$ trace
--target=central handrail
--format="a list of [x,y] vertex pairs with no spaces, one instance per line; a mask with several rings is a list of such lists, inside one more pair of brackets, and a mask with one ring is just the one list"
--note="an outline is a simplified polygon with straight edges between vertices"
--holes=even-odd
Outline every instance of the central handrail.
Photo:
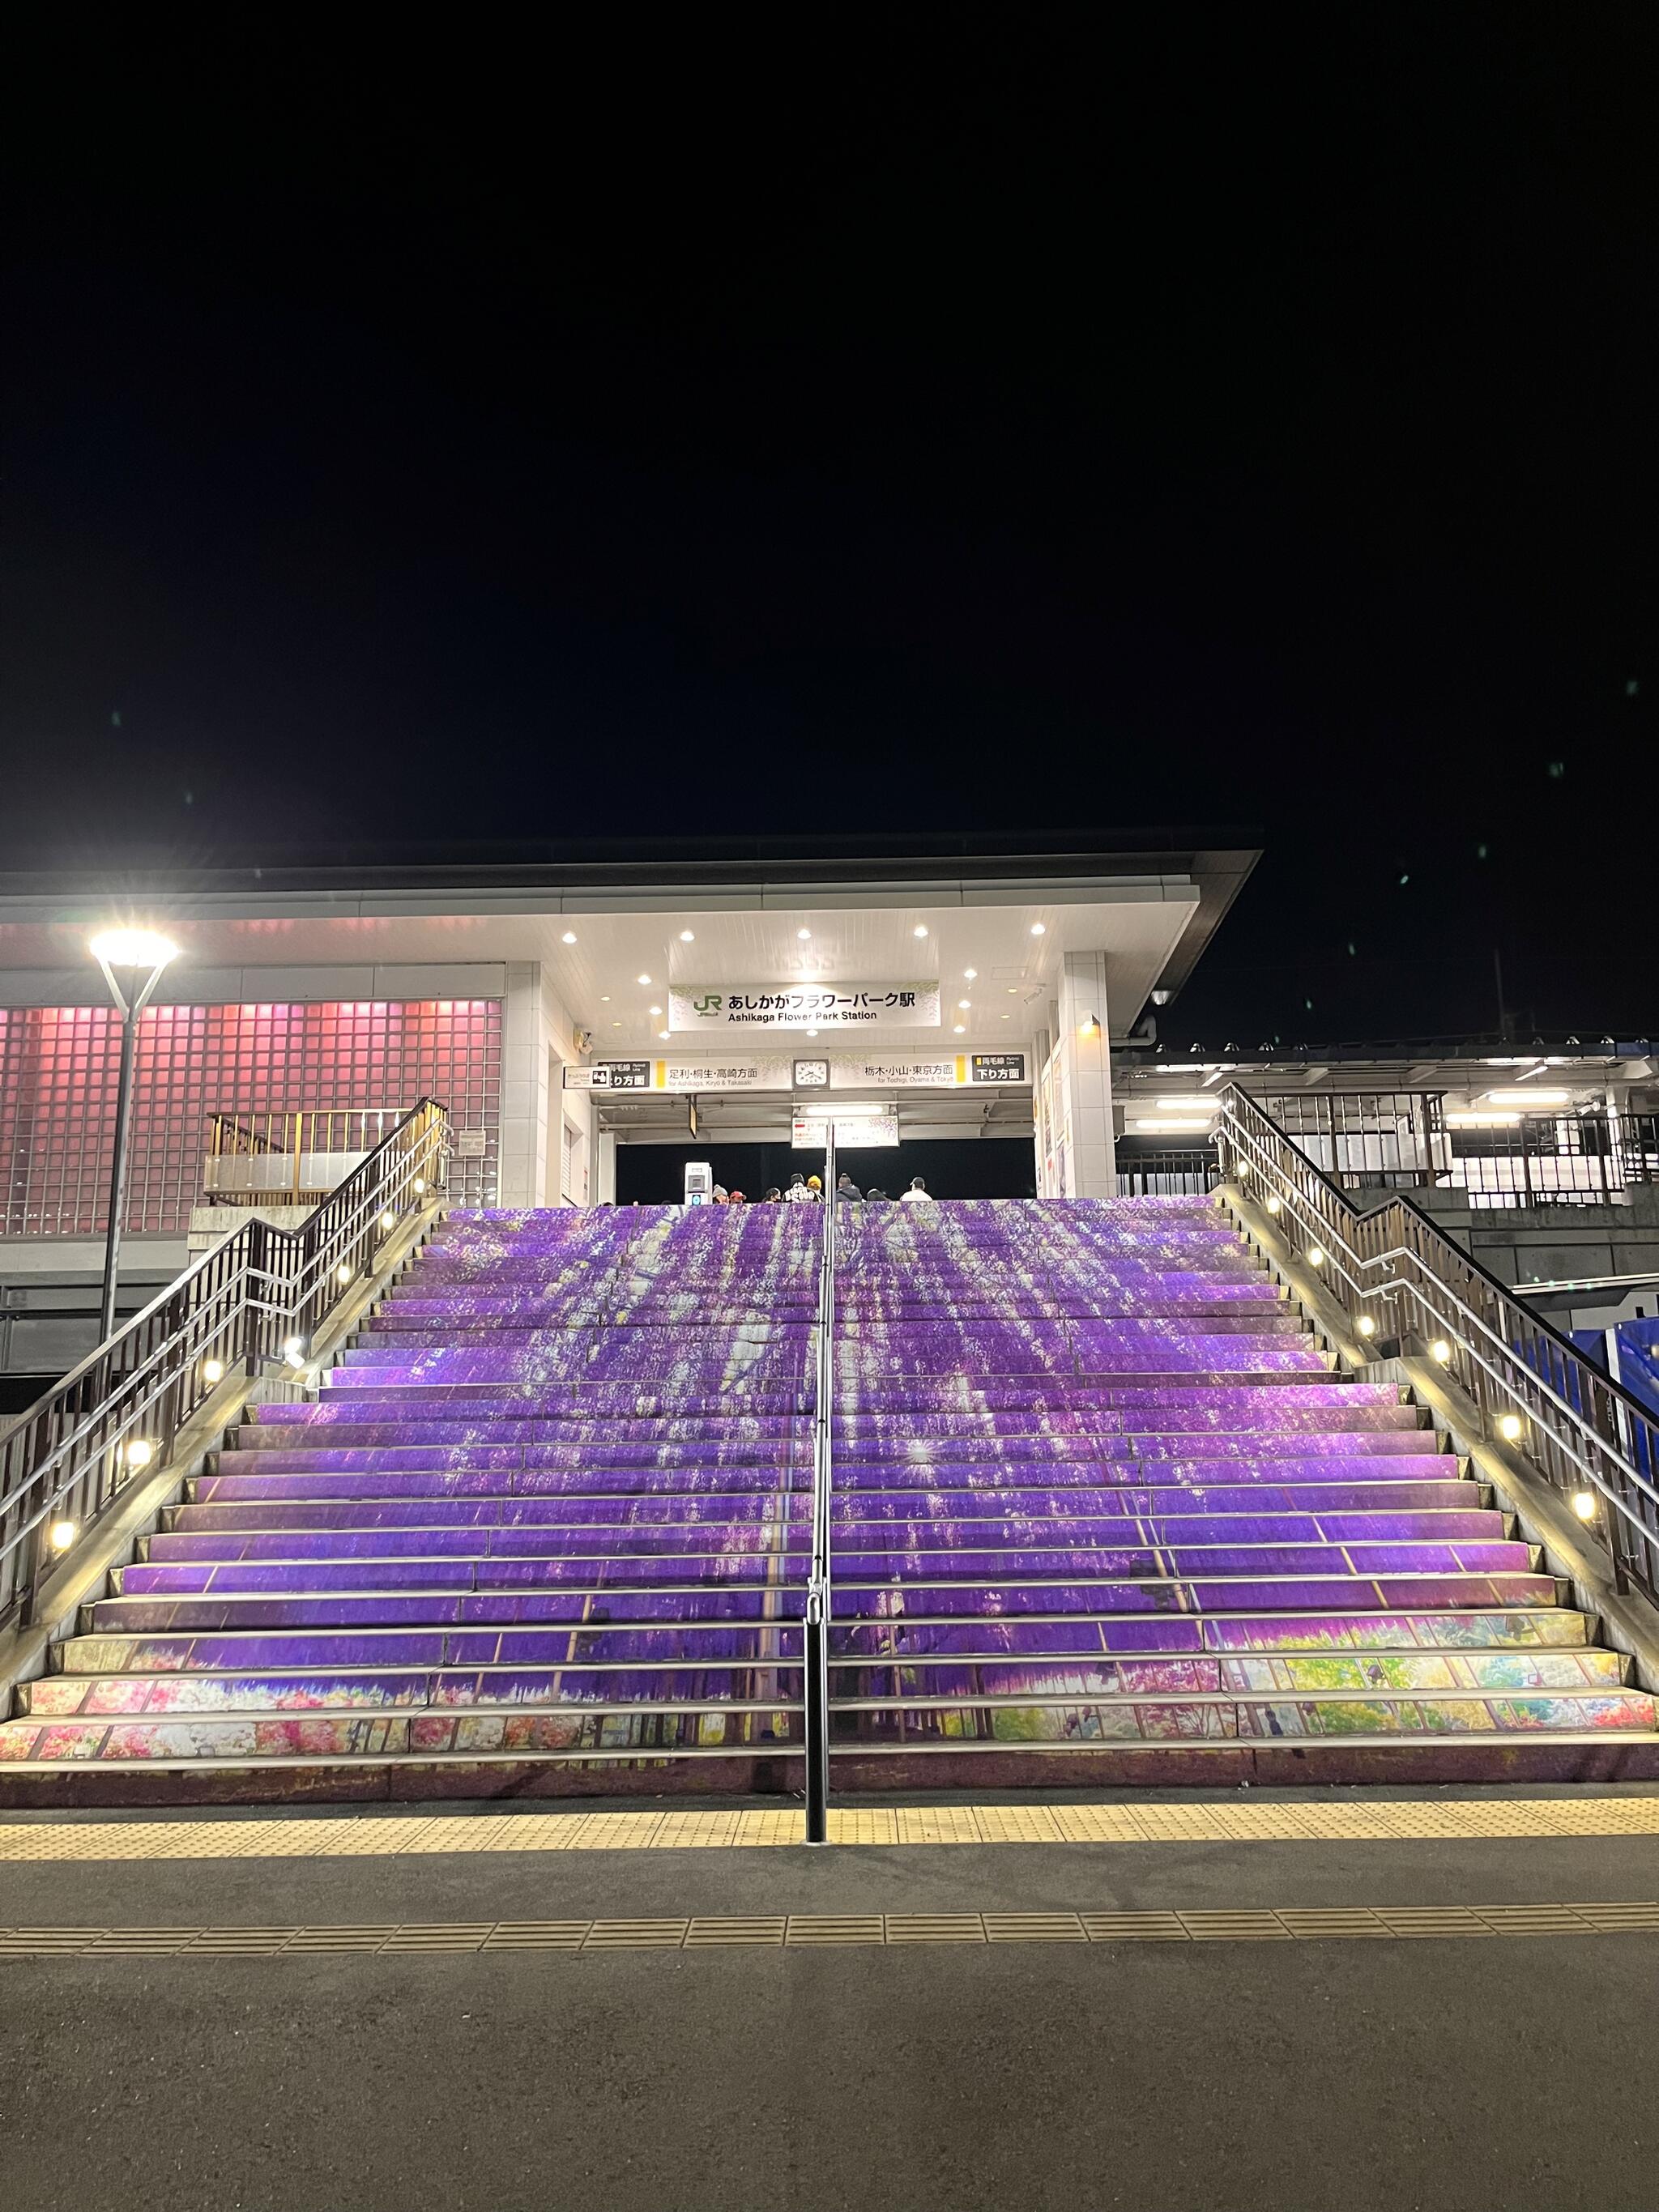
[[1578,1351],[1568,1338],[1449,1237],[1420,1205],[1404,1194],[1370,1211],[1360,1210],[1249,1094],[1233,1085],[1223,1095],[1219,1134],[1223,1165],[1270,1215],[1283,1218],[1303,1262],[1317,1273],[1362,1340],[1416,1341],[1464,1389],[1492,1440],[1524,1448],[1528,1460],[1553,1486],[1568,1493],[1581,1519],[1601,1522],[1616,1588],[1635,1587],[1659,1604],[1659,1425],[1643,1404]]
[[831,1611],[831,1498],[833,1479],[834,1348],[836,1255],[840,1203],[836,1197],[836,1133],[832,1122],[826,1128],[823,1215],[818,1293],[814,1431],[811,1553],[805,1615],[805,1670],[806,1777],[806,1842],[826,1843],[829,1785],[828,1655]]

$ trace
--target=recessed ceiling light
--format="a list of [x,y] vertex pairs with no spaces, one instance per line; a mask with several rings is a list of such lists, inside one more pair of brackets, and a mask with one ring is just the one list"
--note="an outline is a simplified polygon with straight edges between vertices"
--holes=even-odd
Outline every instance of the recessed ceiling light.
[[679,933],[680,941],[690,944],[695,941],[695,933],[687,928]]
[[1041,936],[1046,933],[1046,925],[1039,921],[1031,925],[1030,933],[1035,936]]
[[808,1028],[805,1033],[808,1038],[816,1038],[818,1033],[817,1028]]
[[972,981],[976,979],[977,970],[969,966],[963,970],[964,980]]
[[919,939],[927,938],[929,933],[927,925],[918,925],[914,927],[913,935]]
[[1008,987],[1008,995],[1018,995],[1018,987]]
[[1006,1013],[1000,1015],[1000,1018],[1005,1021],[1011,1019],[1011,1017]]
[[611,1025],[614,1027],[618,1027],[622,1026],[620,1020],[613,1019]]
[[968,1010],[971,1003],[969,999],[964,998],[958,1000],[957,1005],[959,1010]]
[[965,1034],[965,1024],[955,1024],[953,1034],[961,1035]]
[[652,1005],[648,1009],[648,1012],[653,1017],[661,1015],[662,1008],[660,1005]]
[[578,940],[575,933],[568,930],[562,933],[562,942],[568,945],[575,944]]
[[799,929],[796,933],[798,939],[802,941],[810,940],[811,934],[810,929],[803,927]]
[[648,974],[642,973],[635,980],[640,985],[648,987],[653,980]]
[[600,1003],[610,1003],[611,994],[600,994]]
[[666,1041],[670,1036],[670,1032],[666,1030],[663,1030],[657,1032],[659,1038]]

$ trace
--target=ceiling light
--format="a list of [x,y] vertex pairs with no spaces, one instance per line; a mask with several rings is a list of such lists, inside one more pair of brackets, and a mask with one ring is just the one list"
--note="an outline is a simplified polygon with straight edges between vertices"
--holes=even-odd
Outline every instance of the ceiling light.
[[926,939],[929,933],[927,925],[915,925],[912,934],[918,939]]
[[1039,937],[1046,934],[1046,925],[1039,921],[1031,925],[1030,933],[1034,936]]
[[611,999],[611,994],[600,994],[600,1003],[609,1003]]
[[695,941],[695,933],[688,928],[679,933],[680,942],[690,944]]
[[965,1025],[959,1024],[953,1026],[953,1033],[959,1036],[965,1033]]
[[575,933],[568,930],[562,933],[561,941],[565,945],[569,945],[576,944],[578,940]]
[[1503,1127],[1518,1126],[1522,1117],[1518,1110],[1492,1110],[1450,1111],[1445,1115],[1446,1126],[1455,1128]]
[[659,1038],[665,1042],[670,1036],[670,1030],[663,1030],[657,1032]]
[[614,1027],[618,1027],[622,1026],[621,1021],[617,1019],[613,1019],[611,1025]]
[[1161,1097],[1155,1103],[1160,1110],[1212,1113],[1218,1110],[1219,1101],[1198,1097]]
[[964,979],[971,981],[976,979],[977,970],[972,967],[968,967],[963,971]]
[[1002,1020],[1006,1021],[1012,1018],[1007,1013],[1002,1013],[999,1018]]
[[94,957],[109,967],[161,968],[178,956],[179,948],[168,939],[151,930],[117,928],[102,932],[89,942]]
[[644,987],[648,987],[653,980],[647,973],[642,973],[635,978],[638,984]]
[[1490,1105],[1502,1107],[1512,1106],[1532,1107],[1558,1106],[1570,1103],[1571,1094],[1567,1090],[1494,1090],[1486,1094],[1486,1102]]
[[972,1002],[969,999],[964,998],[958,1000],[957,1005],[958,1010],[969,1010]]
[[1207,1132],[1211,1126],[1207,1120],[1171,1118],[1168,1117],[1158,1120],[1139,1120],[1133,1126],[1141,1131],[1165,1133],[1185,1132]]
[[660,1004],[653,1004],[648,1007],[648,1013],[654,1017],[660,1016],[663,1011]]
[[809,1039],[817,1037],[818,1032],[816,1028],[808,1028],[805,1033]]
[[802,927],[796,932],[798,939],[801,941],[809,941],[812,934],[809,928]]

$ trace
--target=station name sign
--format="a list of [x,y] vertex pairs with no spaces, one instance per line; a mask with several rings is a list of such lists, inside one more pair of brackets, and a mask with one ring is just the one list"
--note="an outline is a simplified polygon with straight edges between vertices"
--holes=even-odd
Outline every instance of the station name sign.
[[724,1054],[697,1060],[678,1057],[622,1059],[563,1068],[563,1088],[614,1094],[653,1092],[672,1093],[811,1092],[995,1086],[1024,1087],[1029,1081],[1027,1054],[1015,1051],[948,1054],[940,1056],[763,1054]]
[[844,984],[816,981],[797,984],[762,983],[716,987],[670,987],[668,1025],[672,1033],[738,1035],[765,1030],[824,1030],[871,1027],[908,1030],[940,1024],[940,989],[938,981]]

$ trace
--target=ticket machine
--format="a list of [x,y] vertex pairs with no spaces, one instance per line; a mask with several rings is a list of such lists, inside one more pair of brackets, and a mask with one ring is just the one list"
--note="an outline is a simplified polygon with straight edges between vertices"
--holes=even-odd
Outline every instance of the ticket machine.
[[684,1169],[684,1203],[687,1207],[708,1206],[713,1204],[714,1180],[711,1164],[687,1161]]

